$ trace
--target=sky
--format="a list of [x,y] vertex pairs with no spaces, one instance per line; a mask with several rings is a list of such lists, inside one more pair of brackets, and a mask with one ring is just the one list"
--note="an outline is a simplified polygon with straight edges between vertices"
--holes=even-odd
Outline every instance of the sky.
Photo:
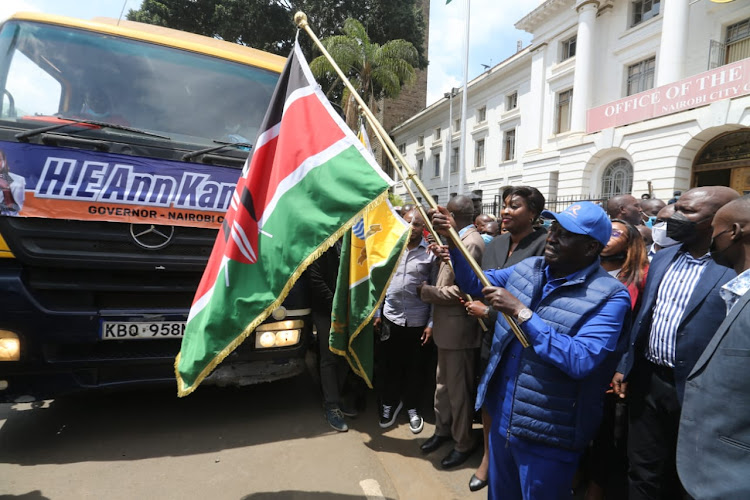
[[[529,45],[532,37],[529,33],[515,29],[514,24],[541,4],[543,0],[471,0],[470,6],[469,73],[469,82],[485,70],[482,64],[494,66],[516,53],[517,40],[521,40],[523,47]],[[460,87],[463,83],[464,62],[465,47],[463,43],[465,28],[465,14],[467,0],[454,0],[446,5],[444,0],[430,0],[429,53],[427,100],[428,105],[443,97],[453,87]]]
[[[515,0],[509,1],[487,0],[471,0],[470,6],[469,81],[484,71],[483,64],[493,66],[501,62],[516,52],[517,41],[521,40],[524,47],[531,43],[531,34],[514,29],[513,25],[540,4],[544,0]],[[440,98],[453,87],[461,87],[463,80],[463,63],[465,51],[463,41],[467,0],[454,0],[446,5],[444,0],[430,0],[429,61],[428,73],[427,106]],[[87,19],[103,16],[117,18],[125,5],[125,11],[139,8],[142,0],[0,0],[0,21],[17,11],[36,11]]]

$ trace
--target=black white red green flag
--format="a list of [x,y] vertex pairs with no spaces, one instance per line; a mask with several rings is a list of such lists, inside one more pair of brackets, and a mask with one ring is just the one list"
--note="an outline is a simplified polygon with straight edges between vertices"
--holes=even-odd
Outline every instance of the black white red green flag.
[[263,322],[283,301],[296,281],[309,264],[346,232],[373,205],[383,200],[392,181],[379,167],[372,156],[333,109],[315,81],[297,43],[282,73],[259,133],[252,158],[243,170],[191,308],[180,352],[176,359],[175,366],[179,396],[190,394],[212,370]]

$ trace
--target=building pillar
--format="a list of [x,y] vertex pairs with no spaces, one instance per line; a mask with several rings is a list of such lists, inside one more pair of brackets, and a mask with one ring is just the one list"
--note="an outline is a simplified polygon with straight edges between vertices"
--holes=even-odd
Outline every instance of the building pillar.
[[532,58],[530,76],[530,88],[528,94],[528,103],[523,103],[519,100],[517,105],[528,105],[528,114],[523,110],[523,120],[528,119],[528,128],[524,124],[524,129],[530,132],[525,135],[525,149],[527,154],[532,151],[540,150],[542,146],[542,139],[544,127],[543,119],[544,117],[544,102],[546,94],[546,72],[545,55],[547,51],[547,43],[543,43],[538,46],[531,49]]
[[661,4],[662,12],[662,29],[657,64],[656,86],[662,86],[682,79],[686,61],[686,53],[688,30],[688,19],[689,9],[688,0],[662,0]]
[[580,0],[576,7],[578,14],[578,27],[576,43],[576,55],[571,117],[571,132],[583,132],[586,128],[586,115],[591,102],[591,86],[594,61],[594,36],[595,22],[599,5],[597,0]]

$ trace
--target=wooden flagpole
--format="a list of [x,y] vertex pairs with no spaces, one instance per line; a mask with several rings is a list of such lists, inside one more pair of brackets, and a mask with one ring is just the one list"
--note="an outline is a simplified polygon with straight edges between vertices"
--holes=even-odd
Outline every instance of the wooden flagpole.
[[[295,24],[299,29],[303,29],[330,63],[360,107],[363,113],[381,140],[385,142],[388,150],[394,154],[399,163],[407,171],[407,178],[413,182],[431,209],[437,209],[437,204],[414,171],[409,165],[380,123],[348,79],[311,29],[307,21],[307,16],[302,12],[297,12],[294,17]],[[452,242],[464,256],[483,286],[492,286],[479,265],[473,258],[463,244],[457,232],[452,226],[449,230],[449,236]],[[501,313],[510,326],[514,334],[524,347],[528,347],[530,344],[525,334],[515,322],[513,318],[505,313]],[[429,221],[425,217],[425,222]]]

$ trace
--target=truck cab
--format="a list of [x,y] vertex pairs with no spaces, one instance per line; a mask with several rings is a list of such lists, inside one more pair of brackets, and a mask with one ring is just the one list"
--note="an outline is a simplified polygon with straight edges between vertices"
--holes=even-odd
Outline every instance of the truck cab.
[[[20,12],[0,25],[0,304],[0,402],[39,400],[81,390],[174,382],[174,358],[178,353],[187,315],[241,170],[251,153],[254,140],[285,59],[268,53],[206,37],[132,22],[101,19],[90,21]],[[300,279],[282,306],[215,370],[205,383],[243,385],[289,377],[305,371],[304,357],[312,337],[310,296],[305,278]],[[297,341],[286,346],[263,341],[262,331],[298,330]]]

